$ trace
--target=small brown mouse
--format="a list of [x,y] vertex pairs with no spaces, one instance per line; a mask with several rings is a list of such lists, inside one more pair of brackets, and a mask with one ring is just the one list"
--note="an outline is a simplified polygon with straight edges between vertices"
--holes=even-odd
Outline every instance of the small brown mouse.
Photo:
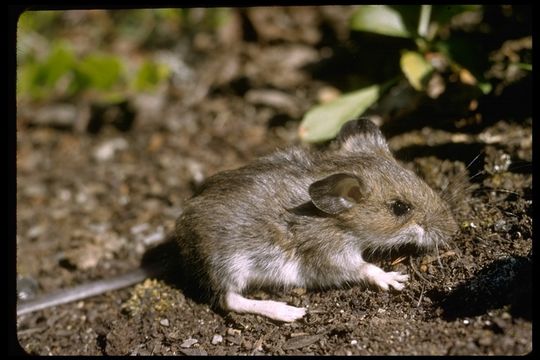
[[248,299],[243,295],[248,289],[263,287],[277,288],[292,287],[319,288],[366,282],[387,290],[391,287],[402,290],[409,276],[396,272],[387,272],[365,260],[368,251],[396,249],[412,245],[418,249],[430,250],[447,241],[458,229],[449,207],[424,181],[398,163],[392,155],[379,128],[369,120],[360,118],[346,123],[338,134],[336,150],[322,151],[293,147],[278,151],[235,170],[221,172],[209,178],[188,202],[176,223],[176,235],[182,257],[203,287],[211,294],[213,303],[229,311],[258,314],[280,321],[290,322],[302,318],[307,310],[276,301]]

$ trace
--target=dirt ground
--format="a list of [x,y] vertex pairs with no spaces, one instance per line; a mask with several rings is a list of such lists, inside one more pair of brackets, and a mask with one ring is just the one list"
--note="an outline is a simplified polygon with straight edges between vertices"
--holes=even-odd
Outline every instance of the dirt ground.
[[[524,354],[532,351],[532,130],[530,77],[510,80],[501,76],[498,91],[460,112],[443,99],[436,102],[425,100],[414,112],[384,122],[382,128],[395,155],[439,191],[451,183],[459,197],[456,214],[461,229],[450,247],[426,256],[373,260],[386,270],[407,272],[412,278],[402,292],[384,292],[356,286],[322,291],[298,288],[275,294],[260,291],[250,296],[279,300],[310,309],[304,320],[289,324],[278,323],[259,316],[221,313],[182,289],[169,275],[148,280],[137,285],[81,301],[22,315],[17,318],[17,336],[21,347],[30,354],[100,355],[141,354],[227,355],[242,354],[335,354],[339,355],[430,354]],[[339,76],[322,79],[316,75],[339,62],[340,52],[325,44],[344,35],[343,20],[351,9],[334,6],[325,10],[307,8],[287,13],[291,21],[282,26],[256,26],[265,20],[263,12],[245,12],[233,25],[243,24],[243,31],[222,30],[217,40],[202,32],[173,53],[183,62],[177,79],[155,95],[135,95],[127,103],[109,107],[81,104],[17,104],[17,281],[19,295],[26,298],[98,279],[109,278],[138,267],[150,250],[163,247],[185,202],[204,179],[217,172],[238,167],[277,148],[299,143],[297,132],[300,117],[331,87],[343,83]],[[61,123],[62,113],[76,120]],[[169,250],[159,255],[174,262]]]

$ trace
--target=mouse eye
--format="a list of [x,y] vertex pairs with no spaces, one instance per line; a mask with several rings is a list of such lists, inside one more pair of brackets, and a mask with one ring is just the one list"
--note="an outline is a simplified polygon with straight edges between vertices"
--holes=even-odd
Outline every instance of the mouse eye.
[[406,215],[412,210],[412,206],[408,203],[400,200],[393,200],[390,204],[390,209],[394,215],[400,217]]

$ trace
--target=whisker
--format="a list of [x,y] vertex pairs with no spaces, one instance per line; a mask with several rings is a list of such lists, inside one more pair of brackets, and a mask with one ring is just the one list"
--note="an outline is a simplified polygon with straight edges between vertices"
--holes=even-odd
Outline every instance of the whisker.
[[478,176],[482,175],[488,172],[486,170],[482,170],[478,172],[475,175],[471,176],[468,180],[470,181]]
[[469,167],[484,153],[484,150],[482,150],[466,167],[466,170],[470,168]]

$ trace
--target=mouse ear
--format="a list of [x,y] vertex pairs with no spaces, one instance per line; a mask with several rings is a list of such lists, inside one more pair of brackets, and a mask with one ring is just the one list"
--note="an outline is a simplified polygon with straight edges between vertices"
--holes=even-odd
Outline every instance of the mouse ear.
[[337,173],[315,182],[311,184],[308,191],[312,201],[315,206],[322,211],[329,214],[337,214],[345,210],[350,208],[360,201],[362,197],[362,193],[361,184],[357,177],[350,174],[342,173]]
[[366,118],[359,118],[357,119],[346,122],[341,128],[337,138],[341,148],[346,151],[355,152],[365,152],[382,151],[389,152],[389,149],[386,140],[377,126],[373,122]]

